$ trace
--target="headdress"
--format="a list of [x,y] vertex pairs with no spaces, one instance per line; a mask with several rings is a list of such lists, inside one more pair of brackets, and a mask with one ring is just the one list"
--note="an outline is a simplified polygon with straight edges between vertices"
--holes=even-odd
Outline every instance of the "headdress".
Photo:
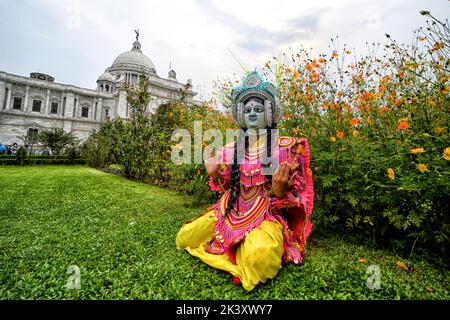
[[265,81],[257,71],[252,71],[244,78],[241,85],[232,89],[231,94],[231,103],[227,107],[231,107],[231,114],[235,122],[244,127],[244,109],[243,111],[244,104],[249,98],[254,97],[260,98],[264,101],[265,109],[265,117],[269,127],[280,120],[282,116],[282,109],[279,101],[276,87],[271,82]]

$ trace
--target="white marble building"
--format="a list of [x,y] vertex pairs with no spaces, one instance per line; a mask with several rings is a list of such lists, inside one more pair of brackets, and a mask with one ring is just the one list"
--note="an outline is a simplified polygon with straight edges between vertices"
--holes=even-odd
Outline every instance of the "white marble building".
[[56,83],[53,77],[40,73],[31,73],[29,78],[0,71],[0,144],[9,145],[16,143],[20,145],[24,143],[16,136],[21,136],[47,128],[57,127],[62,128],[67,132],[72,132],[81,139],[87,138],[92,129],[99,128],[102,122],[108,117],[114,118],[119,117],[125,119],[129,117],[129,109],[123,83],[138,83],[141,74],[148,76],[151,84],[149,91],[152,98],[147,110],[151,112],[158,105],[183,96],[186,103],[199,103],[192,98],[197,94],[192,89],[192,84],[190,80],[186,84],[178,83],[175,71],[171,70],[167,78],[158,76],[153,62],[142,52],[137,33],[136,39],[131,50],[120,54],[106,71],[97,79],[97,90],[82,88],[73,85]]

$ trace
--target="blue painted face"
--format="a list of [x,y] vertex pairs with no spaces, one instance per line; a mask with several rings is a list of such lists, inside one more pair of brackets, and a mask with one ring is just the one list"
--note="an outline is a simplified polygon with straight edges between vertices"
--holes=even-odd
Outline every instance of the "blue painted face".
[[265,118],[265,107],[263,103],[258,99],[254,98],[250,98],[244,105],[244,124],[247,129],[263,129],[267,127],[267,122]]

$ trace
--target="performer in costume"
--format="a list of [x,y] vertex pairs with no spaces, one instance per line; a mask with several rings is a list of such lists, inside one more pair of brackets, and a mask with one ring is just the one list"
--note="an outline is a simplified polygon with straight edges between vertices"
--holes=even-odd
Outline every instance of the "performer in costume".
[[312,225],[310,218],[313,207],[313,184],[308,143],[306,139],[285,136],[273,138],[277,123],[283,117],[275,85],[265,81],[256,71],[248,74],[244,79],[241,86],[234,88],[231,93],[231,114],[242,130],[237,142],[229,144],[219,149],[216,163],[204,163],[210,178],[209,184],[212,190],[220,192],[221,196],[218,202],[199,217],[185,223],[181,228],[175,241],[179,250],[184,249],[211,266],[228,272],[233,275],[233,281],[241,284],[247,291],[251,291],[259,283],[275,277],[284,263],[300,264],[306,251],[306,241],[311,231]]

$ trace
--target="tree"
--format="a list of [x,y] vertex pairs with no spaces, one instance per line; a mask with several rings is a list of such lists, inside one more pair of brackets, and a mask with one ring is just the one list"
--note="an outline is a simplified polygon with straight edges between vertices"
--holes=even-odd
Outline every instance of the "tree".
[[149,177],[149,173],[154,164],[152,160],[152,150],[150,142],[152,132],[150,128],[151,116],[146,110],[151,98],[149,91],[150,82],[146,76],[142,75],[138,86],[130,85],[126,86],[127,92],[127,100],[131,109],[130,119],[125,123],[123,133],[120,138],[121,140],[116,151],[117,163],[121,165],[126,176],[129,177],[135,177],[144,181]]
[[41,131],[38,135],[38,141],[44,146],[50,149],[53,154],[58,155],[62,149],[71,144],[75,143],[77,139],[73,133],[69,133],[65,132],[62,128],[53,128]]

